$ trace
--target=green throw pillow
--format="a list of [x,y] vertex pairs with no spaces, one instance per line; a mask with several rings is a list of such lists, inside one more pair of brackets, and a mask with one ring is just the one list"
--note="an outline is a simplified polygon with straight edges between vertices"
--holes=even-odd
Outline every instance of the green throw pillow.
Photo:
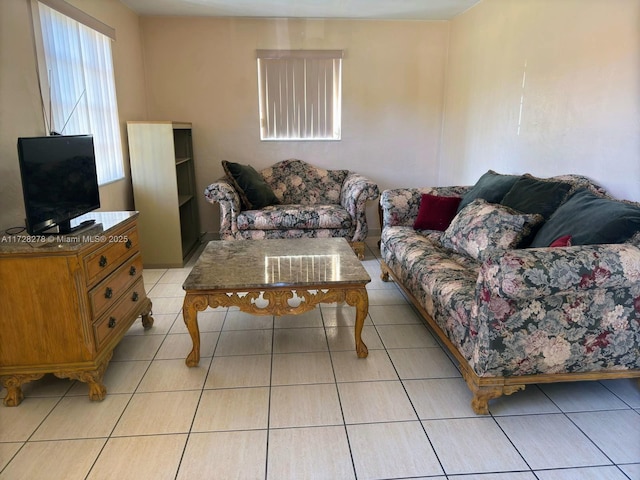
[[270,186],[266,183],[262,176],[251,166],[225,161],[221,161],[222,165],[226,175],[237,191],[240,197],[243,210],[260,209],[267,206],[280,203]]
[[500,203],[504,196],[521,176],[515,175],[505,175],[497,173],[492,170],[490,170],[481,176],[474,186],[463,196],[457,210],[458,213],[467,205],[478,198],[486,200],[489,203]]
[[599,196],[586,189],[579,189],[564,204],[560,206],[547,222],[540,229],[531,243],[531,247],[547,247],[555,240],[565,235],[571,235],[571,245],[581,245],[622,243],[628,240],[640,230],[640,206]]
[[523,213],[534,214],[541,214],[546,221],[553,214],[566,198],[572,187],[569,183],[540,179],[527,174],[516,181],[512,188],[508,191],[502,200],[501,204]]

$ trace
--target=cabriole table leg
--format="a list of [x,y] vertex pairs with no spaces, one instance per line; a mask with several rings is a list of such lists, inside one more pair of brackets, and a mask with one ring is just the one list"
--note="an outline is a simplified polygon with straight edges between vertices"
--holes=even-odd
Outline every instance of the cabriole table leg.
[[183,318],[188,331],[191,337],[193,345],[192,349],[185,361],[186,365],[190,367],[198,366],[200,357],[200,338],[199,329],[197,321],[197,312],[206,309],[208,304],[206,295],[195,294],[187,292],[185,298],[183,305]]
[[366,358],[368,355],[368,349],[366,345],[361,339],[361,335],[365,319],[368,313],[368,296],[365,286],[356,290],[349,290],[346,294],[346,302],[350,305],[356,307],[355,338],[355,345],[357,356],[360,358]]

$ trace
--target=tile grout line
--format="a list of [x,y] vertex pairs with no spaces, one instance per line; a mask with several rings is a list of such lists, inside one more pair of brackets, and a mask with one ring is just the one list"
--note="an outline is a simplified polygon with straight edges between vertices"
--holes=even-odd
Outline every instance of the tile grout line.
[[342,425],[345,435],[354,476],[354,480],[358,479],[351,443],[349,436],[341,398],[333,359],[332,351],[329,344],[329,340],[327,332],[327,328],[322,309],[320,309],[320,313],[322,321],[329,358],[333,375],[335,390],[342,419]]
[[422,420],[419,415],[412,399],[407,390],[404,381],[401,377],[394,362],[389,354],[388,349],[379,333],[377,329],[377,324],[374,322],[374,327],[383,344],[384,350],[391,365],[398,379],[416,417],[417,421],[420,425],[421,430],[422,430],[430,446],[443,474],[447,478],[447,473],[431,439]]
[[[140,377],[140,378],[124,407],[120,413],[105,441],[100,450],[96,456],[85,476],[85,480],[88,479],[91,473],[105,449],[110,440],[113,438],[112,436],[118,424],[121,420],[126,410],[130,404],[139,387],[142,382],[144,377],[150,369],[153,359],[151,359],[144,372]],[[152,288],[154,288],[158,283],[156,280]],[[149,315],[154,315],[151,311]],[[165,271],[160,278],[167,272]],[[154,358],[157,353],[156,351]]]
[[[625,411],[629,409],[636,414],[640,414],[640,409],[631,407],[628,401],[621,397],[613,391],[607,385],[603,385],[606,389],[630,408],[613,409],[609,408],[592,410],[568,411],[566,412],[543,391],[543,393],[547,398],[559,411],[552,414],[563,414],[576,429],[583,435],[588,438],[595,448],[602,453],[604,457],[611,462],[610,464],[598,465],[587,465],[547,468],[543,468],[538,471],[551,471],[556,470],[561,471],[563,470],[579,472],[582,470],[587,471],[591,468],[609,467],[613,467],[626,478],[629,478],[629,474],[625,474],[620,465],[633,465],[640,464],[640,462],[630,462],[618,464],[614,463],[604,451],[596,444],[594,440],[573,421],[569,414],[578,413],[613,412]],[[164,433],[156,434],[134,435],[129,435],[122,437],[112,437],[114,431],[133,398],[134,394],[142,393],[138,391],[143,380],[154,362],[160,361],[166,359],[158,359],[157,357],[160,350],[164,344],[172,338],[167,335],[169,335],[180,313],[176,313],[172,324],[168,330],[163,335],[162,341],[156,349],[154,354],[139,380],[128,401],[103,445],[98,452],[85,477],[88,478],[97,464],[98,460],[103,454],[107,444],[113,438],[118,438],[144,436],[154,436],[173,435]],[[78,396],[69,394],[79,382],[70,382],[72,383],[60,396],[43,418],[33,429],[30,436],[26,440],[21,442],[22,444],[12,456],[6,462],[4,466],[0,471],[0,475],[11,465],[14,460],[25,447],[29,443],[36,443],[45,442],[49,440],[32,440],[33,436],[48,418],[50,418],[53,412],[67,396]],[[275,333],[275,322],[273,325],[271,338],[272,342],[270,379],[269,380],[269,401],[267,409],[268,413],[267,422],[267,443],[265,473],[265,480],[268,478],[268,460],[269,456],[268,445],[270,432],[277,430],[271,427],[270,421],[272,393],[273,383],[272,385],[273,371]],[[176,479],[178,476],[183,460],[195,420],[195,416],[204,392],[207,378],[213,368],[213,361],[215,357],[215,351],[220,340],[220,335],[222,332],[224,324],[224,319],[221,327],[216,343],[204,382],[200,390],[200,398],[191,422],[191,426],[187,435],[187,439],[183,448],[181,456],[176,468]],[[333,352],[329,347],[328,350],[329,356],[333,373],[333,383],[335,387],[341,411],[342,421],[342,425],[347,436],[347,443],[349,447],[349,453],[351,460],[353,469],[357,478],[357,472],[355,472],[354,454],[351,450],[351,446],[347,429],[347,425],[344,416],[344,411],[338,388],[339,386],[336,375],[335,366],[333,362]],[[499,424],[498,420],[503,417],[507,417],[522,416],[527,417],[539,415],[549,415],[550,413],[539,412],[541,413],[526,413],[507,415],[496,415],[491,412],[491,416],[502,432],[518,453],[522,457],[522,453],[518,450]],[[405,382],[414,379],[404,379],[400,378],[397,367],[390,358],[390,351],[382,341],[385,351],[397,376],[400,381],[412,407],[418,418],[418,421],[422,422],[417,412],[416,407],[408,394],[406,387]],[[325,341],[328,345],[329,339],[327,335],[327,326],[324,321],[324,317],[321,310],[321,315],[323,319],[322,326],[325,333]],[[530,468],[529,472],[536,478],[540,477],[532,470],[528,462],[523,458],[524,463]],[[376,333],[380,336],[375,323],[373,325]],[[166,270],[160,277],[165,275],[171,270]],[[443,348],[439,344],[433,348]],[[385,422],[366,422],[369,423],[387,423]],[[443,478],[449,478],[445,472]],[[165,391],[176,391],[170,388]],[[56,441],[63,441],[68,439],[61,439]],[[435,454],[435,448],[431,445],[431,446]],[[106,437],[94,437],[103,439]],[[429,438],[427,433],[427,439],[431,442]],[[436,458],[440,461],[438,457],[436,452]],[[452,418],[462,418],[453,416]],[[504,474],[510,472],[500,472]],[[628,399],[633,397],[624,397]],[[424,432],[424,425],[422,425],[423,430]],[[463,478],[466,474],[459,478]],[[445,468],[442,468],[443,473]],[[421,325],[425,326],[423,322]]]
[[270,359],[269,386],[269,391],[267,409],[266,443],[265,448],[265,467],[264,476],[265,480],[268,480],[269,470],[269,447],[271,430],[270,426],[271,408],[273,385],[273,366],[274,358],[275,336],[275,316],[271,316],[272,320],[271,352]]
[[[188,432],[186,432],[186,438],[184,446],[183,446],[179,461],[177,463],[176,472],[173,480],[177,480],[189,442],[193,433],[193,428],[195,421],[203,396],[207,379],[213,367],[213,359],[220,339],[220,335],[218,335],[212,354],[211,360],[209,363],[208,369],[203,381],[198,399],[190,424]],[[228,311],[227,309],[221,327],[220,325],[221,332],[224,325]],[[179,320],[180,313],[178,313],[174,322]],[[166,335],[167,337],[170,333],[170,329]],[[159,351],[164,341],[158,349]]]
[[[599,447],[591,437],[579,427],[569,415],[568,413],[581,413],[579,412],[567,412],[555,401],[547,393],[542,387],[540,390],[553,404],[553,405],[557,407],[562,415],[583,435],[587,438],[590,443],[606,458],[615,466],[621,471],[621,470],[617,465],[603,449]],[[613,411],[611,410],[598,410],[601,411]]]

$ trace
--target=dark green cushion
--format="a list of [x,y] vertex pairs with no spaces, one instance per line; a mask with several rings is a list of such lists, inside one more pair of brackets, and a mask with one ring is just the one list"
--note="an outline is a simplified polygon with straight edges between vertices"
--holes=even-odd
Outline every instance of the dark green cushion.
[[243,210],[260,209],[267,206],[280,203],[270,186],[266,183],[262,176],[251,166],[226,161],[222,161],[223,168],[229,180],[237,190],[241,200]]
[[500,203],[504,196],[521,176],[515,175],[505,175],[497,173],[492,170],[490,170],[481,176],[474,186],[463,196],[456,212],[460,212],[466,205],[479,198],[483,199],[490,203]]
[[540,214],[547,221],[565,199],[573,186],[569,183],[538,179],[529,175],[524,175],[517,180],[501,201],[501,204],[523,213],[532,214]]
[[531,243],[531,247],[547,247],[555,240],[565,235],[571,235],[571,245],[581,245],[622,243],[630,239],[636,232],[640,231],[640,206],[635,205],[598,196],[587,189],[579,189],[564,204],[560,206],[547,222],[540,229]]

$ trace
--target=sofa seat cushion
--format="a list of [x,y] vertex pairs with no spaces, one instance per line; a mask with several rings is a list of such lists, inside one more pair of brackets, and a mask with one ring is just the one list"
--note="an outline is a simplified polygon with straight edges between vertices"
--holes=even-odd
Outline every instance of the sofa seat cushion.
[[[415,263],[422,261],[423,257],[427,257],[436,251],[442,232],[438,231],[416,231],[412,227],[404,226],[385,227],[381,234],[381,251],[383,259],[391,267],[391,263],[403,265],[403,270],[409,272]],[[409,280],[408,276],[404,274],[400,275],[403,281]]]
[[350,229],[352,225],[352,219],[346,209],[339,205],[310,205],[291,204],[287,205],[272,205],[259,210],[249,210],[241,212],[236,219],[239,231],[252,230],[278,230],[301,229]]
[[381,244],[384,245],[383,252],[383,257],[386,261],[386,256],[392,256],[404,263],[408,261],[413,262],[413,258],[425,253],[429,256],[434,255],[438,256],[435,262],[445,259],[453,258],[457,264],[462,265],[464,268],[476,270],[476,276],[480,266],[479,262],[465,255],[461,255],[443,248],[441,242],[443,231],[428,230],[416,231],[412,227],[404,226],[394,226],[383,229],[381,236]]
[[465,349],[463,345],[470,345],[467,340],[470,330],[469,326],[472,309],[475,302],[475,288],[481,265],[478,261],[443,248],[440,244],[441,232],[418,232],[407,226],[386,227],[382,233],[381,243],[383,260],[394,272],[405,286],[413,293],[429,315],[446,331],[448,336],[470,356],[472,351],[470,346]]
[[287,230],[248,230],[238,231],[236,235],[232,238],[228,238],[228,240],[253,240],[276,239],[296,239],[319,238],[349,238],[353,236],[353,229],[289,229]]
[[297,159],[289,159],[277,163],[261,171],[266,183],[270,185],[276,196],[280,199],[282,204],[300,204],[309,205],[340,204],[340,196],[343,184],[349,172],[348,170],[328,170],[319,168]]

